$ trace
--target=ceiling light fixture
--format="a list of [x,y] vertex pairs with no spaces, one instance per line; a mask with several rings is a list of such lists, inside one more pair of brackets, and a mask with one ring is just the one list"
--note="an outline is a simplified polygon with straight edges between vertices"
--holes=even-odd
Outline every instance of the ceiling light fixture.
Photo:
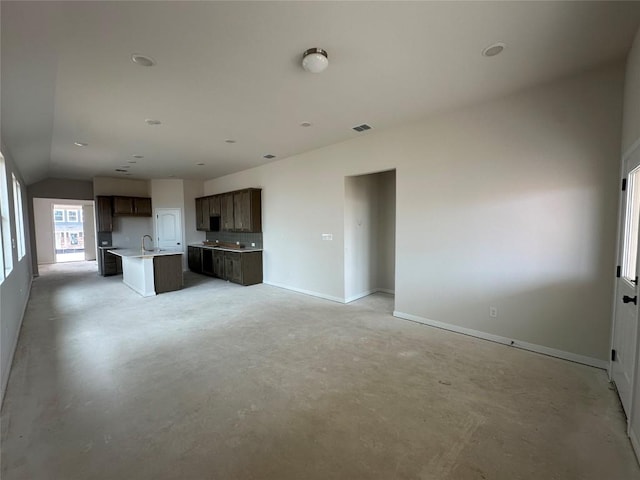
[[299,125],[302,127],[310,127],[312,124],[309,122],[303,122]]
[[268,159],[272,159],[276,157],[275,155],[271,154],[267,154],[263,156],[263,158]]
[[142,155],[136,154],[131,156],[134,158],[139,159],[141,159],[145,157]]
[[136,164],[137,162],[134,160],[129,160],[128,163],[132,164]]
[[235,144],[236,142],[236,140],[231,139],[227,139],[226,138],[225,143],[231,144]]
[[326,51],[320,48],[312,48],[305,51],[303,55],[302,61],[302,65],[305,70],[311,73],[320,73],[326,69],[328,65],[328,55]]
[[493,57],[498,55],[503,52],[506,46],[503,42],[499,42],[488,46],[482,50],[482,55],[486,57]]
[[135,63],[140,66],[146,67],[150,67],[156,65],[156,63],[154,59],[146,55],[135,53],[131,55],[131,60]]
[[74,142],[74,145],[78,147],[86,147],[88,144],[89,143],[79,142]]
[[204,163],[200,162],[195,165],[199,166],[203,166],[206,164]]
[[161,125],[162,122],[158,120],[152,119],[145,119],[145,123],[146,123],[149,125],[153,126],[157,125]]

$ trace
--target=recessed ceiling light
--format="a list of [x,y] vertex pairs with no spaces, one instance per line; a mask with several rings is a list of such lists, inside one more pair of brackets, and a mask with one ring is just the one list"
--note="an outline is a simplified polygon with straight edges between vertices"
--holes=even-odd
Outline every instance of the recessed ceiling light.
[[128,163],[132,164],[136,164],[137,162],[134,160],[129,160]]
[[156,63],[154,59],[146,55],[135,53],[131,55],[131,60],[139,66],[148,67],[154,66]]
[[169,178],[173,178],[176,176],[174,175],[169,175]]
[[133,174],[126,172],[128,173],[125,173],[126,176],[130,176]]
[[226,138],[225,143],[231,144],[235,144],[236,142],[236,140],[231,139],[227,139]]
[[145,157],[142,155],[136,154],[131,156],[134,158],[139,159],[141,159]]
[[199,166],[203,166],[206,164],[204,163],[200,162],[195,165]]
[[267,154],[263,156],[263,158],[268,159],[272,159],[276,157],[275,155],[271,154]]
[[158,120],[154,119],[145,119],[145,123],[146,123],[149,125],[155,126],[156,125],[161,125],[162,122]]
[[482,55],[486,57],[492,57],[502,53],[506,46],[503,42],[499,42],[488,46],[482,50]]
[[84,147],[88,146],[88,143],[80,142],[74,142],[74,145],[80,147]]
[[130,165],[121,165],[120,168],[125,169],[129,169],[130,167]]
[[116,172],[125,173],[127,172],[127,170],[119,168],[116,168],[115,170]]
[[302,127],[310,127],[312,124],[309,122],[303,122],[299,125]]

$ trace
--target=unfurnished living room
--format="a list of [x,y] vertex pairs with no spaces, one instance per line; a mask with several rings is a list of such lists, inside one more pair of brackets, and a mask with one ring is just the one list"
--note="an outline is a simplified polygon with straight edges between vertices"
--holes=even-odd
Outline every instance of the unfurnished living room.
[[640,206],[640,2],[592,1],[120,1],[2,1],[0,5],[1,115],[0,178],[0,338],[1,401],[0,478],[7,480],[145,479],[618,480],[640,479],[640,331],[638,327]]

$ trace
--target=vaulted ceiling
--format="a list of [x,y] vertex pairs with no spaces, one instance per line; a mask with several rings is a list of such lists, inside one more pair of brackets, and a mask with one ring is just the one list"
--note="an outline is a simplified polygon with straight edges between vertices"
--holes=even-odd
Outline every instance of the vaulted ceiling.
[[[502,95],[625,57],[640,23],[640,2],[268,2],[55,2],[1,2],[1,129],[3,142],[29,184],[47,177],[86,179],[101,175],[135,178],[212,178],[267,163],[266,153],[281,158],[370,133],[353,131],[352,127],[367,122],[375,131],[426,117],[431,114]],[[302,53],[313,46],[328,51],[330,66],[321,74],[310,74],[300,67]],[[495,41],[507,44],[503,54],[488,58],[480,52]],[[157,65],[143,68],[130,59],[135,52],[153,57]],[[158,119],[162,125],[147,126],[146,119]]]

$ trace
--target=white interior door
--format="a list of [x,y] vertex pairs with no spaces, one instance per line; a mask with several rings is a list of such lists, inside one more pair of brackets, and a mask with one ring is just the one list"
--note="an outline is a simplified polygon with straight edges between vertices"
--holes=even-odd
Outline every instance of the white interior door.
[[638,344],[638,276],[640,272],[638,261],[640,257],[638,253],[640,228],[640,147],[624,160],[624,176],[626,184],[621,205],[620,237],[621,241],[619,252],[619,268],[614,303],[614,318],[612,342],[611,376],[616,385],[624,409],[628,417],[630,416],[634,383],[634,374]]
[[84,250],[85,260],[96,260],[97,255],[96,254],[97,248],[96,243],[95,230],[96,232],[94,217],[94,208],[93,204],[86,204],[82,206],[83,214],[83,224]]
[[177,208],[157,208],[155,211],[155,226],[156,248],[172,250],[177,250],[184,251],[183,244],[183,235],[181,219],[181,209]]

